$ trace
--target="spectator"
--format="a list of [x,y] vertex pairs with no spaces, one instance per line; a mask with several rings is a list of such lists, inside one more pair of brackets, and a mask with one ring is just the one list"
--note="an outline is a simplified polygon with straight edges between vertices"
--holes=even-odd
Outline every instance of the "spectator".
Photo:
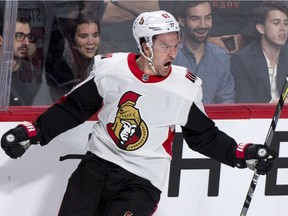
[[203,104],[234,103],[234,82],[233,77],[230,71],[230,57],[224,50],[209,42],[207,40],[212,24],[211,6],[209,1],[184,1],[178,4],[178,10],[176,13],[178,16],[182,31],[182,42],[180,46],[178,54],[173,63],[174,64],[186,67],[194,74],[201,78],[203,82]]
[[255,19],[255,26],[260,35],[260,39],[247,46],[234,55],[231,60],[231,70],[234,77],[236,94],[235,99],[237,103],[268,103],[277,101],[287,75],[288,49],[286,42],[288,31],[288,12],[286,7],[279,2],[263,2],[255,11],[254,17]]
[[79,11],[75,11],[70,14],[70,18],[65,20],[65,38],[62,37],[62,33],[63,29],[58,29],[51,33],[50,43],[51,45],[49,49],[46,61],[46,72],[48,85],[50,86],[51,94],[53,101],[55,101],[68,92],[75,85],[87,78],[89,72],[92,68],[93,58],[96,54],[98,50],[100,42],[100,31],[99,16],[92,10],[84,9]]
[[29,17],[29,22],[31,30],[31,35],[32,33],[34,37],[34,41],[30,42],[28,45],[28,56],[25,58],[40,70],[43,71],[44,69],[44,43],[46,40],[45,30],[47,33],[48,31],[47,27],[48,23],[48,13],[50,17],[51,16],[51,12],[50,15],[47,9],[47,4],[45,0],[31,0],[27,1],[19,1],[18,4],[18,13],[25,16]]
[[[261,1],[245,1],[241,0],[239,1],[211,1],[213,13],[213,26],[211,30],[210,36],[208,40],[211,42],[224,49],[231,55],[251,42],[255,40],[256,34],[255,28],[253,26],[251,18],[252,13],[253,9],[257,8]],[[224,41],[228,40],[225,46]]]
[[23,105],[36,105],[34,101],[36,97],[42,83],[42,72],[29,62],[24,59],[27,57],[28,51],[28,46],[30,42],[34,41],[34,38],[30,31],[29,17],[19,14],[17,17],[15,33],[14,45],[13,50],[12,73],[10,95],[10,106]]

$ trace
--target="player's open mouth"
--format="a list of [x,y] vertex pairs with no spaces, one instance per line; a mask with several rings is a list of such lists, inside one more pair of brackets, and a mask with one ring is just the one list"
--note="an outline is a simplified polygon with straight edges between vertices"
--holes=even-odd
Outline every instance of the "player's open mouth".
[[170,67],[172,62],[168,62],[164,64],[164,68],[167,69]]

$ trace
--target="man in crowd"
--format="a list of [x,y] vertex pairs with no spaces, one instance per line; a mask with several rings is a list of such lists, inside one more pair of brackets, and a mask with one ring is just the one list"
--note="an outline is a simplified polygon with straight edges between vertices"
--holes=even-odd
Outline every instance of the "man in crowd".
[[279,2],[264,2],[255,10],[254,19],[254,23],[259,35],[259,40],[252,43],[235,54],[231,59],[231,71],[234,77],[235,83],[235,90],[236,94],[235,98],[235,102],[240,103],[262,103],[277,102],[284,83],[287,76],[288,48],[286,43],[288,35],[288,8]]
[[10,98],[10,106],[23,105],[33,105],[36,96],[40,88],[42,81],[42,74],[40,70],[33,66],[33,64],[24,59],[28,54],[28,45],[35,40],[30,31],[29,16],[19,14],[17,17],[15,33],[13,52],[12,71],[11,83]]
[[192,73],[202,79],[203,84],[203,104],[213,104],[234,103],[234,81],[230,69],[230,57],[224,50],[213,44],[207,41],[212,24],[211,4],[207,1],[184,1],[179,3],[177,9],[176,14],[178,17],[182,31],[182,39],[178,54],[173,62],[174,64],[186,67],[191,70]]

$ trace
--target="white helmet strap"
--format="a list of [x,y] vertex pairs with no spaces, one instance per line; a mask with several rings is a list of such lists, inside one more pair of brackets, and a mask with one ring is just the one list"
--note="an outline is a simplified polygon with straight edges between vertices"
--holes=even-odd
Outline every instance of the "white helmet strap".
[[151,57],[146,56],[142,49],[139,50],[142,55],[148,62],[150,66],[151,67],[154,74],[157,74],[156,69],[155,71],[154,63],[152,59],[154,55],[153,49],[152,48],[149,43],[146,43],[147,47],[149,47],[151,51]]

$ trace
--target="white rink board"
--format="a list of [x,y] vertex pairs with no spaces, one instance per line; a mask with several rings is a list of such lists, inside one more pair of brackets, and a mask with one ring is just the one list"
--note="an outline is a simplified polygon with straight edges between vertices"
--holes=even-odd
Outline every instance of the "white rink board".
[[[19,159],[15,160],[10,158],[0,149],[0,216],[56,216],[66,187],[67,180],[78,164],[80,160],[70,160],[59,162],[59,157],[66,154],[74,153],[78,154],[85,153],[84,148],[93,122],[86,122],[86,123],[63,134],[55,138],[51,143],[44,147],[37,146],[33,146]],[[181,170],[179,197],[167,197],[167,186],[162,194],[162,198],[157,211],[153,216],[234,216],[239,215],[249,187],[253,172],[247,169],[243,170],[235,169],[229,167],[225,165],[221,165],[219,192],[218,196],[207,197],[208,178],[209,170]],[[235,138],[237,142],[246,142],[263,143],[265,139],[271,120],[269,119],[253,119],[251,120],[217,120],[216,123],[220,129]],[[288,216],[288,195],[274,196],[264,196],[266,176],[260,176],[247,216]],[[277,184],[288,185],[288,163],[287,168],[279,170],[277,177]],[[18,124],[20,122],[0,122],[0,135]],[[184,158],[201,158],[203,156],[193,152],[184,144],[183,155]],[[277,131],[288,131],[288,119],[280,119],[278,123]],[[288,143],[284,143],[280,145],[280,157],[288,157]]]

